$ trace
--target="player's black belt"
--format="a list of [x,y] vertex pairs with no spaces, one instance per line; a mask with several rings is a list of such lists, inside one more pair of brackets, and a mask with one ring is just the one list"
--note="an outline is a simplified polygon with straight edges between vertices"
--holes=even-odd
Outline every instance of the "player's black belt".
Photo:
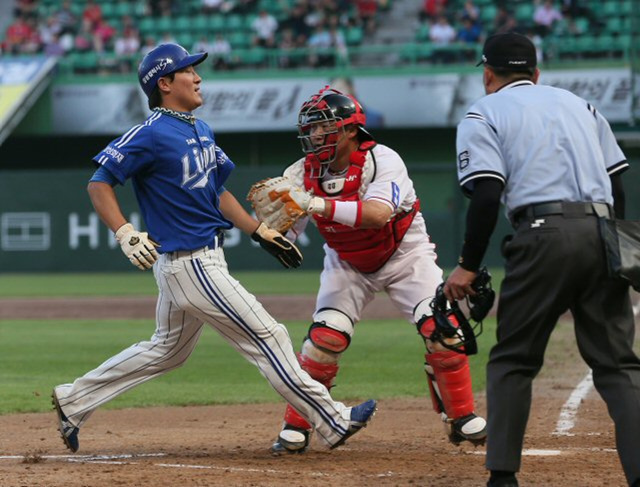
[[534,204],[519,208],[512,213],[511,221],[515,228],[524,220],[530,220],[539,217],[554,215],[560,215],[571,218],[578,218],[590,215],[604,214],[610,217],[614,215],[611,206],[605,203],[593,202],[577,202],[555,201],[543,203]]

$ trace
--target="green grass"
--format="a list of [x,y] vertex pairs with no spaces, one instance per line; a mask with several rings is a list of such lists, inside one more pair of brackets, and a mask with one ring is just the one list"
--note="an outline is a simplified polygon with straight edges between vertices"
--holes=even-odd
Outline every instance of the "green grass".
[[[41,412],[50,410],[50,391],[54,385],[71,381],[135,342],[148,339],[153,332],[154,324],[146,320],[123,321],[0,321],[0,355],[2,362],[0,369],[0,382],[2,389],[0,396],[0,414],[20,412]],[[107,404],[107,408],[233,403],[276,402],[280,400],[254,366],[248,363],[211,329],[206,328],[195,351],[183,367],[139,386]],[[424,347],[413,326],[403,321],[381,321],[365,321],[358,325],[352,346],[342,359],[337,384],[332,393],[336,399],[346,401],[368,398],[418,397],[426,395],[426,385],[423,367]],[[475,391],[485,390],[485,367],[488,350],[493,341],[495,324],[493,320],[486,320],[487,328],[481,338],[479,355],[470,358]],[[308,322],[286,322],[296,350],[307,330]]]
[[[131,272],[115,273],[80,273],[58,274],[18,274],[0,273],[0,298],[31,297],[66,297],[101,296],[152,296],[157,294],[157,287],[152,273],[133,270]],[[269,271],[261,272],[234,272],[233,276],[237,279],[251,292],[255,294],[316,294],[319,284],[320,270],[306,271],[295,270],[278,272]],[[503,274],[502,269],[491,269],[494,286],[497,290],[497,283],[501,282]]]

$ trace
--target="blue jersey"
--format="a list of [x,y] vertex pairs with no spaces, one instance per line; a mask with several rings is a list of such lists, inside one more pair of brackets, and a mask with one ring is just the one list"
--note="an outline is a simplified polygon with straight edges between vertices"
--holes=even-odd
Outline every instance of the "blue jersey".
[[157,250],[163,253],[181,250],[193,250],[212,244],[218,231],[232,228],[232,223],[225,219],[219,208],[219,195],[225,191],[224,183],[235,166],[227,156],[215,143],[213,132],[207,124],[192,117],[179,118],[157,109],[143,124],[137,125],[112,142],[92,160],[108,170],[121,185],[130,177],[133,182],[134,191],[150,237],[162,246]]

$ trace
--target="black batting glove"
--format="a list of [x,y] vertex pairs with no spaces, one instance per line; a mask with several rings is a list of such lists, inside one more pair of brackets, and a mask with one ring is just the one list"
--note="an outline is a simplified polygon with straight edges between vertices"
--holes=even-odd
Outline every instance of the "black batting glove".
[[285,268],[297,268],[302,264],[303,257],[298,248],[281,234],[275,230],[269,228],[262,222],[251,236],[253,240],[259,243],[261,247],[278,259]]

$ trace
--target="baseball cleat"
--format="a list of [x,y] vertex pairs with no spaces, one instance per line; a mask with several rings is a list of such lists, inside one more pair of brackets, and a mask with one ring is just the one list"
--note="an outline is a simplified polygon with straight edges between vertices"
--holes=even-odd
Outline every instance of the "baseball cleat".
[[59,424],[58,428],[65,446],[74,453],[78,451],[79,447],[79,440],[78,438],[79,428],[75,426],[71,423],[63,412],[60,405],[54,387],[52,394],[52,401],[58,417]]
[[361,404],[352,408],[350,415],[350,422],[347,433],[336,443],[330,447],[332,449],[337,448],[345,443],[347,439],[365,427],[366,427],[377,411],[377,402],[374,400],[369,400]]
[[289,424],[285,424],[284,428],[279,434],[277,439],[272,445],[270,450],[273,455],[292,454],[297,454],[304,453],[308,447],[310,439],[310,431],[305,429],[298,428]]
[[443,418],[448,425],[447,432],[450,440],[454,445],[458,445],[464,441],[468,441],[477,446],[484,445],[486,441],[487,432],[486,431],[486,423],[485,419],[473,413],[468,415],[454,420],[444,417]]

